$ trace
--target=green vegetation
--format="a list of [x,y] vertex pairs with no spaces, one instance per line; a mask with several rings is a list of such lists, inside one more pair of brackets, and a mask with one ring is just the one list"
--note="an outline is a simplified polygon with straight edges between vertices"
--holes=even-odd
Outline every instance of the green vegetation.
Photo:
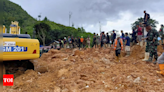
[[[138,24],[142,23],[144,19],[143,18],[139,18],[132,24],[132,28],[135,28],[137,24]],[[150,18],[148,22],[148,25],[149,23],[152,27],[156,27],[156,24],[158,24],[158,21],[155,20]]]
[[[11,23],[11,21],[18,21],[19,23],[20,28],[21,26],[21,34],[24,34],[26,32],[32,36],[33,34],[33,29],[35,26],[36,25],[40,23],[44,23],[48,25],[49,26],[51,27],[47,30],[46,31],[45,44],[48,45],[54,40],[63,39],[65,37],[70,36],[79,37],[77,36],[81,37],[81,36],[85,37],[85,38],[89,36],[91,37],[91,41],[92,41],[93,35],[92,33],[87,32],[86,33],[84,28],[77,28],[77,29],[73,27],[74,25],[73,23],[72,27],[65,26],[61,24],[56,23],[51,21],[46,17],[42,21],[38,21],[29,15],[26,11],[21,8],[22,7],[8,0],[2,0],[3,6],[3,18],[2,16],[3,22],[3,26],[4,24],[7,28],[9,33],[9,27]],[[40,42],[40,44],[43,44],[43,41],[37,34],[36,38],[38,38]]]

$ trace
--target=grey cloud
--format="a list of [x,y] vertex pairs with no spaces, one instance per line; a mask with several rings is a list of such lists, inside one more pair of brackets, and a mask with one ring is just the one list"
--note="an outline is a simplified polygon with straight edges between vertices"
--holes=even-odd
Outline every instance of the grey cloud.
[[143,10],[147,10],[149,12],[164,12],[164,8],[163,10],[161,6],[163,6],[164,0],[27,0],[11,0],[19,4],[33,16],[36,17],[41,12],[42,12],[42,16],[47,16],[50,20],[63,24],[68,25],[68,15],[70,10],[73,14],[72,13],[71,24],[72,22],[76,25],[74,26],[78,26],[85,25],[83,26],[92,25],[97,25],[100,20],[101,22],[101,24],[106,26],[107,20],[116,21],[120,19],[122,17],[118,14],[121,12],[123,12],[128,11],[132,13],[134,17],[143,17]]

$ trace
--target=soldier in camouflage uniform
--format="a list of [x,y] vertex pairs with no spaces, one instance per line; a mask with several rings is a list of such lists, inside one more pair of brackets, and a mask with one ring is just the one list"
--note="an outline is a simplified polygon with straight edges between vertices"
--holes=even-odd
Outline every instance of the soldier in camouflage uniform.
[[146,41],[147,39],[147,47],[148,45],[147,49],[149,53],[150,51],[149,59],[145,61],[150,62],[152,62],[153,56],[154,54],[154,58],[157,60],[153,63],[156,64],[158,58],[157,51],[157,47],[159,44],[158,39],[157,39],[159,36],[158,32],[157,31],[157,30],[151,28],[151,26],[147,24],[146,27],[146,31],[148,32],[147,37]]
[[162,44],[163,44],[164,36],[164,28],[162,24],[159,32]]

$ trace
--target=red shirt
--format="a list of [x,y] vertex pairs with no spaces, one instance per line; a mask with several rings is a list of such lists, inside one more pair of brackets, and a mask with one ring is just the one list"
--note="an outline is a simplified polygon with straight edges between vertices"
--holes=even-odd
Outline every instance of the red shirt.
[[140,26],[138,29],[138,35],[142,35],[142,28]]

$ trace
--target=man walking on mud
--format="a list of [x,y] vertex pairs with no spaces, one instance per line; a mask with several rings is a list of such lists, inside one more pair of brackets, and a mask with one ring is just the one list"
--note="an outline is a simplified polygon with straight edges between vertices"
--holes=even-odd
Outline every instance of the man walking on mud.
[[157,51],[157,46],[159,45],[157,37],[158,39],[159,35],[157,31],[158,30],[152,29],[150,25],[146,24],[146,30],[148,33],[146,38],[147,42],[148,46],[149,44],[148,51],[150,52],[149,59],[145,61],[150,62],[152,62],[153,58],[154,55],[154,58],[157,60],[153,63],[156,64],[158,58]]
[[121,57],[121,50],[123,50],[123,41],[118,35],[114,41],[114,45],[113,43],[114,47],[114,48],[116,56],[116,62],[118,62]]

